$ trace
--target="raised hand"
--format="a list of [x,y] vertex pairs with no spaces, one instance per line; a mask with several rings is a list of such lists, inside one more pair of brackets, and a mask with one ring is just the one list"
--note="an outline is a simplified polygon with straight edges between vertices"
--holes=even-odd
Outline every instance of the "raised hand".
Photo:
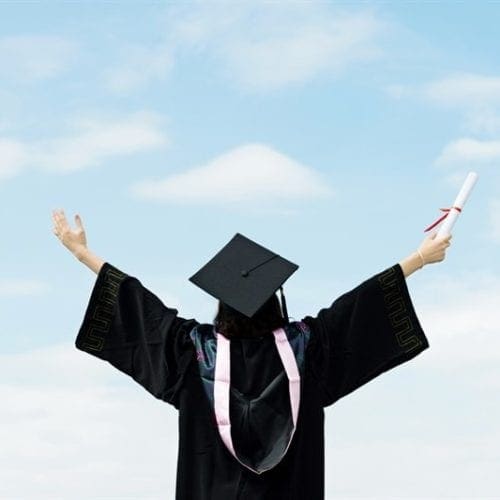
[[57,209],[52,211],[52,218],[54,225],[53,232],[63,244],[69,250],[78,258],[87,248],[87,243],[85,231],[83,227],[82,221],[79,215],[75,215],[76,230],[71,228],[62,209]]
[[425,238],[418,249],[422,255],[426,264],[438,262],[444,260],[446,248],[451,245],[450,241],[452,237],[451,234],[445,237],[436,238],[437,230],[436,230]]

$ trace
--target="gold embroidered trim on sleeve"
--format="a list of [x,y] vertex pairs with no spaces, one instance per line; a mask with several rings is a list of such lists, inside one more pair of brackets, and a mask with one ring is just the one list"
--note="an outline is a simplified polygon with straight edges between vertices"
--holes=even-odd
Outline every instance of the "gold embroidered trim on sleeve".
[[83,335],[82,347],[89,350],[102,351],[104,344],[105,338],[110,329],[114,314],[116,301],[120,284],[127,275],[115,268],[111,267],[105,270],[102,284],[97,292],[96,301],[87,324],[87,328]]
[[422,345],[422,339],[416,334],[412,318],[407,309],[404,297],[394,268],[393,266],[380,274],[377,278],[383,290],[384,301],[390,322],[395,334],[399,346],[403,347],[405,352],[410,352]]

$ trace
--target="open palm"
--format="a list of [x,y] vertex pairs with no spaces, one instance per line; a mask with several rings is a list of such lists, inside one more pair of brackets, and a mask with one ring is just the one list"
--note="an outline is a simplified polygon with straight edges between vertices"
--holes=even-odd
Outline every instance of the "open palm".
[[74,254],[86,248],[87,246],[86,234],[80,217],[77,213],[75,216],[76,229],[71,228],[62,209],[52,211],[52,218],[54,225],[53,232],[66,247]]

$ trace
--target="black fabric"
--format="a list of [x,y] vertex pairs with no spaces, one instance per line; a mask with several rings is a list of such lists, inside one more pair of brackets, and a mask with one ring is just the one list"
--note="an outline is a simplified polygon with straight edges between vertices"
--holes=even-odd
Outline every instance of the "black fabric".
[[[275,468],[258,475],[240,465],[225,447],[220,437],[201,381],[194,348],[188,332],[199,323],[195,320],[179,318],[176,310],[165,306],[135,278],[127,275],[106,262],[98,275],[76,342],[76,347],[109,362],[118,369],[129,375],[153,395],[175,406],[179,411],[179,434],[176,500],[324,500],[324,408],[386,371],[414,357],[429,346],[413,307],[401,267],[397,264],[376,274],[334,301],[329,307],[322,309],[314,316],[306,316],[303,320],[311,328],[311,337],[307,348],[297,428],[287,454]],[[260,338],[231,339],[231,387],[245,395],[258,394],[284,371],[271,333]]]
[[158,297],[143,286],[138,279],[130,276],[106,262],[102,267],[97,277],[86,312],[75,342],[76,347],[108,362],[131,377],[156,397],[178,407],[177,396],[187,364],[192,361],[194,349],[187,333],[198,324],[195,320],[186,320],[177,316],[177,310],[165,306]]
[[429,344],[414,309],[401,266],[397,264],[373,276],[339,297],[327,308],[321,309],[315,317],[308,316],[302,319],[316,333],[311,337],[309,358],[314,358],[312,368],[322,390],[322,404],[326,407],[368,382],[380,374],[412,358],[427,348]]

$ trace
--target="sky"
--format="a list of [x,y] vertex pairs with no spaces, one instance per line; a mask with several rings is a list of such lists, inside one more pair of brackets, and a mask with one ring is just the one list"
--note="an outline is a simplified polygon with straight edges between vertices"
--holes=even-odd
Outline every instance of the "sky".
[[448,498],[500,498],[500,330],[500,114],[499,3],[494,1],[390,2],[251,1],[131,2],[1,1],[0,6],[0,292],[0,499],[174,499],[177,450],[177,412],[110,365],[76,349],[74,344],[96,276],[76,259],[52,233],[51,210],[61,207],[74,227],[74,215],[80,213],[91,251],[135,278],[183,316],[211,323],[217,302],[187,280],[238,231],[301,266],[285,285],[289,314],[295,319],[315,313],[343,293],[414,252],[428,233],[423,232],[454,200],[469,171],[478,173],[478,181],[454,228],[444,261],[428,265],[406,278],[412,302],[431,346],[419,356],[385,373],[326,409],[326,499]]

